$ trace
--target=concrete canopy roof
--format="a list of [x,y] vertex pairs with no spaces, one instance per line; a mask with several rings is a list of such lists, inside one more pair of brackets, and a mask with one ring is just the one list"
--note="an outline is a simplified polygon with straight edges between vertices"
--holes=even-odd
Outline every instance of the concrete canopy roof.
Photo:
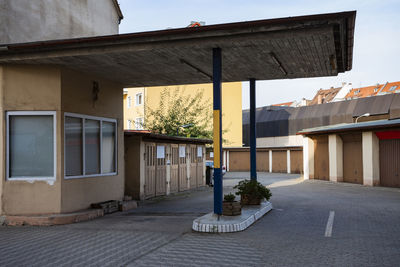
[[212,48],[220,47],[222,51],[222,82],[244,81],[253,78],[260,80],[301,78],[310,77],[333,76],[352,69],[353,40],[356,11],[346,12],[254,21],[148,32],[73,39],[20,44],[12,44],[0,47],[0,64],[27,64],[54,65],[101,76],[127,87],[156,86],[186,84],[207,83],[212,81]]

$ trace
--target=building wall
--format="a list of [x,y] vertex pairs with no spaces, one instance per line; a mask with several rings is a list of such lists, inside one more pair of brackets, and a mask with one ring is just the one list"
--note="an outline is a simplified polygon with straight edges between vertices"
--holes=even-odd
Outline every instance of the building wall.
[[[0,148],[1,146],[0,162],[1,180],[0,185],[1,207],[0,212],[8,215],[25,214],[56,213],[61,211],[61,175],[62,171],[61,164],[62,160],[61,153],[61,116],[60,112],[61,108],[61,84],[60,79],[61,73],[58,69],[41,66],[0,66],[2,70],[3,76],[0,80],[0,110],[1,114],[0,119]],[[57,163],[57,180],[53,183],[49,183],[45,181],[15,181],[6,180],[5,174],[6,150],[6,138],[5,111],[35,111],[57,111],[57,145],[56,143],[57,153],[56,161]]]
[[[222,128],[227,131],[222,136],[228,141],[224,145],[224,147],[235,147],[242,146],[242,85],[239,81],[235,83],[224,83],[222,86]],[[158,107],[160,103],[160,95],[164,88],[168,88],[172,92],[178,87],[183,96],[193,95],[200,90],[204,91],[203,99],[209,103],[210,114],[212,114],[213,94],[213,88],[212,84],[198,84],[196,85],[170,86],[150,87],[144,89],[144,94],[146,101],[146,103],[149,107],[154,109]],[[127,97],[131,96],[133,100],[137,92],[142,92],[143,88],[127,88],[128,93],[124,97],[124,116],[125,120],[131,118],[133,119],[144,114],[144,110],[140,108],[136,109],[133,104],[133,108],[127,110]],[[210,130],[212,127],[212,119],[210,119],[209,124]],[[124,129],[128,129],[125,125]]]
[[288,136],[265,137],[261,137],[256,139],[257,147],[273,147],[298,146],[302,146],[303,144],[303,137],[300,135],[290,135]]
[[[142,88],[135,88],[123,89],[125,90],[123,98],[124,118],[124,129],[126,130],[130,130],[135,129],[135,124],[136,118],[144,118],[144,110],[145,88],[141,87]],[[138,93],[142,93],[143,99],[142,98],[143,101],[141,105],[136,105],[136,96]],[[132,129],[129,129],[128,125],[128,121],[129,119],[132,123]],[[131,102],[131,107],[128,107],[128,100],[130,96]]]
[[[87,208],[93,203],[109,200],[122,200],[124,193],[124,145],[123,122],[123,111],[121,101],[123,97],[123,90],[122,86],[98,77],[93,77],[69,70],[62,70],[62,113],[67,112],[117,119],[117,175],[74,179],[62,179],[62,188],[61,192],[62,198],[61,212],[69,212]],[[99,86],[98,100],[93,102],[93,81],[97,81]],[[64,155],[64,149],[62,144],[62,155]],[[64,132],[62,122],[62,132]]]
[[0,44],[27,42],[93,36],[117,34],[119,25],[119,16],[112,0],[70,0],[66,1],[56,0],[0,0]]

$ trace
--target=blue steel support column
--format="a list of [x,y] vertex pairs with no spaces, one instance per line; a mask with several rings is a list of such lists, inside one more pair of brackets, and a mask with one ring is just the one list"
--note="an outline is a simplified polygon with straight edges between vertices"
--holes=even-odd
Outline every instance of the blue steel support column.
[[222,63],[221,48],[214,48],[213,51],[213,136],[214,158],[214,213],[220,215],[222,214],[222,201],[223,193],[222,170],[222,140],[221,101],[221,85],[222,67]]
[[250,176],[251,180],[257,180],[256,163],[256,81],[253,77],[249,80],[250,82]]

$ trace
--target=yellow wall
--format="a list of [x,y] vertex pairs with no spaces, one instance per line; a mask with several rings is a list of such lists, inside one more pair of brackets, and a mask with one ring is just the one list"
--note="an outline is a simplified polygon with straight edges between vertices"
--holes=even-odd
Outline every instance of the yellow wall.
[[[53,67],[39,66],[0,66],[0,169],[1,175],[0,180],[0,214],[16,215],[27,214],[44,214],[66,212],[70,212],[88,208],[91,203],[115,199],[122,199],[124,192],[124,163],[123,110],[121,104],[122,92],[122,86],[105,80],[71,71]],[[5,176],[6,148],[6,134],[5,115],[6,111],[56,111],[56,181],[26,181],[6,180]],[[70,112],[117,119],[118,127],[117,137],[118,143],[118,174],[114,176],[95,177],[64,180],[64,112]],[[92,84],[94,80],[99,82],[98,102],[93,103]]]
[[[94,116],[117,119],[117,140],[118,144],[117,163],[117,175],[74,179],[63,179],[61,195],[62,195],[61,212],[69,212],[89,208],[89,204],[109,200],[122,200],[124,193],[124,150],[123,119],[123,110],[121,105],[121,101],[123,92],[122,87],[106,80],[67,70],[62,70],[62,111]],[[94,103],[92,91],[93,85],[93,81],[97,81],[99,86],[98,100]]]
[[[134,88],[124,89],[123,101],[124,123],[124,129],[129,130],[128,125],[128,120],[132,120],[132,129],[135,129],[135,122],[136,118],[143,118],[144,114],[144,104],[145,92],[145,88],[141,87],[142,88]],[[142,93],[142,104],[140,105],[136,105],[136,94],[139,94],[137,93]],[[127,103],[128,99],[128,97],[131,97],[131,106],[129,109]]]
[[[54,68],[33,66],[8,66],[3,68],[3,82],[1,104],[0,103],[1,111],[1,153],[0,160],[3,186],[2,199],[2,213],[11,215],[20,214],[28,214],[55,213],[60,212],[61,206],[61,156],[61,145],[60,141],[61,123],[61,96],[60,71]],[[37,181],[33,182],[21,181],[7,181],[5,178],[5,168],[6,148],[5,150],[6,127],[4,119],[6,111],[25,111],[57,111],[57,144],[57,178],[54,184],[50,184],[45,181]]]
[[[227,130],[222,137],[228,142],[223,146],[228,147],[233,147],[242,146],[242,82],[236,82],[234,83],[224,83],[222,87],[222,128]],[[195,85],[189,85],[162,87],[133,88],[127,88],[128,93],[124,98],[124,117],[125,121],[129,118],[135,118],[144,114],[144,110],[132,109],[129,110],[125,107],[127,106],[126,99],[127,95],[130,95],[134,98],[135,94],[140,90],[144,90],[144,93],[147,105],[153,109],[159,105],[160,101],[160,94],[164,88],[169,88],[172,90],[179,88],[180,92],[184,92],[183,95],[191,95],[200,90],[204,90],[204,101],[208,101],[210,111],[211,113],[213,104],[212,100],[213,92],[213,88],[212,84],[197,84]],[[212,127],[212,119],[209,122],[210,130]]]

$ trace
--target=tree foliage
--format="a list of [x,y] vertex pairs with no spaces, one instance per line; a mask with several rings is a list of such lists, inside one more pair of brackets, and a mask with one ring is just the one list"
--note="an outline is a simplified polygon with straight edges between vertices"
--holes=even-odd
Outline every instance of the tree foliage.
[[212,118],[210,99],[204,99],[204,91],[200,90],[193,94],[185,94],[185,90],[177,88],[173,90],[165,88],[161,92],[159,104],[153,109],[147,104],[145,104],[145,117],[144,128],[156,133],[164,134],[174,136],[180,136],[212,139],[212,130],[211,126]]

